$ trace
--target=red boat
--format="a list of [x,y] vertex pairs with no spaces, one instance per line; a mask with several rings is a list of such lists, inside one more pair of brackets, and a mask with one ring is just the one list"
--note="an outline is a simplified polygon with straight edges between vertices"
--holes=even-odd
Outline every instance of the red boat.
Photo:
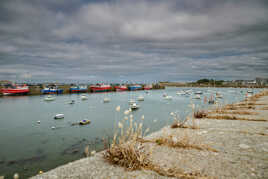
[[109,85],[99,84],[94,85],[90,86],[90,89],[94,92],[104,92],[111,91],[112,87]]
[[121,86],[115,86],[116,91],[124,91],[128,90],[128,87],[124,85],[119,85]]
[[0,90],[3,95],[23,95],[28,93],[29,91],[29,87],[27,85],[21,86],[17,86],[16,85],[6,88],[4,88]]
[[152,89],[152,85],[146,85],[145,87],[144,85],[144,90],[151,90]]

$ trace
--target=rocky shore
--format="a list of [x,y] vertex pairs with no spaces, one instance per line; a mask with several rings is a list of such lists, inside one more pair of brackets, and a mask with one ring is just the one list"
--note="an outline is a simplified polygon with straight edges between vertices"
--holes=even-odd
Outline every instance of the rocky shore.
[[[98,153],[93,156],[73,162],[36,176],[31,178],[35,179],[84,178],[167,178],[262,178],[268,178],[268,95],[267,91],[263,95],[236,104],[230,107],[230,105],[224,106],[221,110],[215,109],[209,111],[209,115],[203,118],[194,120],[196,128],[190,127],[193,121],[189,120],[187,124],[183,127],[173,128],[166,126],[161,130],[148,136],[141,142],[145,150],[150,151],[150,161],[159,167],[159,171],[146,169],[130,171],[122,167],[109,164],[103,157],[103,152]],[[171,145],[160,142],[160,139],[167,139],[165,141],[171,140],[176,142],[182,140],[188,144],[183,147],[176,145]]]

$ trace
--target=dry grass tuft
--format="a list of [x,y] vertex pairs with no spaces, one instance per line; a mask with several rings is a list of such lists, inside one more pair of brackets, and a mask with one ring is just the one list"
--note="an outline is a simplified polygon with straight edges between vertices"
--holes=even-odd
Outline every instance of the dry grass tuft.
[[207,112],[203,110],[198,110],[194,112],[194,118],[203,118],[207,116]]
[[195,144],[191,141],[189,136],[188,135],[184,135],[181,139],[178,140],[177,138],[173,136],[163,137],[162,137],[155,139],[155,143],[157,143],[159,145],[166,145],[170,147],[180,148],[187,149],[207,150],[209,151],[216,152],[218,151],[208,146],[203,144],[198,144],[200,145]]
[[214,111],[209,112],[209,114],[216,114],[214,113],[223,114],[231,114],[246,115],[257,115],[258,113],[257,112],[243,111],[231,111],[225,110],[217,109]]
[[149,154],[146,153],[143,146],[139,143],[135,142],[129,142],[120,145],[116,145],[107,149],[107,150],[104,154],[104,158],[108,160],[110,163],[124,167],[129,170],[135,170],[143,168],[147,168],[150,164],[150,162],[148,156]]
[[200,129],[200,128],[196,123],[194,118],[192,119],[192,123],[191,125],[187,125],[186,122],[189,121],[190,121],[190,117],[186,117],[186,120],[183,122],[182,123],[177,120],[174,120],[174,121],[171,125],[170,127],[174,129],[175,128],[181,128],[196,129]]
[[262,108],[260,109],[262,110],[268,110],[268,107],[264,107]]

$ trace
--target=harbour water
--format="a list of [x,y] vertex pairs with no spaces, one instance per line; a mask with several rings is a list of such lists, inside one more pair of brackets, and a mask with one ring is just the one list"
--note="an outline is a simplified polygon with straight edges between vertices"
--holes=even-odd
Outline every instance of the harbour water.
[[[83,152],[86,145],[90,145],[90,150],[101,150],[103,147],[101,140],[103,137],[112,136],[114,132],[113,129],[116,125],[118,121],[123,119],[125,110],[129,108],[128,99],[137,99],[140,95],[144,96],[144,101],[138,102],[140,109],[132,112],[135,121],[140,121],[143,114],[145,117],[144,122],[144,128],[150,127],[150,132],[158,130],[164,126],[172,123],[171,112],[177,112],[182,120],[193,111],[189,105],[193,103],[202,108],[207,108],[208,105],[203,104],[204,95],[208,98],[217,91],[223,95],[223,99],[218,99],[220,103],[225,104],[243,100],[248,89],[236,88],[193,88],[193,92],[198,91],[203,91],[201,100],[195,99],[191,99],[194,95],[187,96],[183,95],[176,95],[177,91],[191,88],[167,88],[164,90],[152,90],[147,93],[143,91],[102,93],[87,94],[88,100],[81,100],[81,94],[68,94],[55,96],[55,101],[44,101],[45,96],[26,96],[4,97],[0,98],[0,175],[11,177],[16,171],[23,177],[28,177],[37,174],[40,170],[45,171],[54,168],[58,166],[83,157]],[[91,119],[91,124],[83,126],[75,125],[70,125],[84,119]],[[55,120],[54,116],[59,113],[64,114],[64,119]],[[171,101],[163,98],[163,92],[173,97]],[[102,102],[104,98],[109,98],[112,100],[108,103]],[[120,113],[115,110],[120,104]],[[71,100],[75,100],[75,104],[69,104]],[[253,89],[256,94],[260,89]]]

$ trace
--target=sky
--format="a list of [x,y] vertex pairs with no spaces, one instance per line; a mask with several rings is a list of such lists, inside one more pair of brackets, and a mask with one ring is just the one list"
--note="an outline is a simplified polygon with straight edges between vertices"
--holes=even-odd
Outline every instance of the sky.
[[51,81],[58,81],[73,82],[77,81],[100,82],[118,82],[127,81],[140,82],[163,81],[193,81],[202,78],[209,78],[225,80],[244,79],[253,79],[257,77],[268,77],[268,0],[262,0],[117,0],[0,0],[0,80]]

